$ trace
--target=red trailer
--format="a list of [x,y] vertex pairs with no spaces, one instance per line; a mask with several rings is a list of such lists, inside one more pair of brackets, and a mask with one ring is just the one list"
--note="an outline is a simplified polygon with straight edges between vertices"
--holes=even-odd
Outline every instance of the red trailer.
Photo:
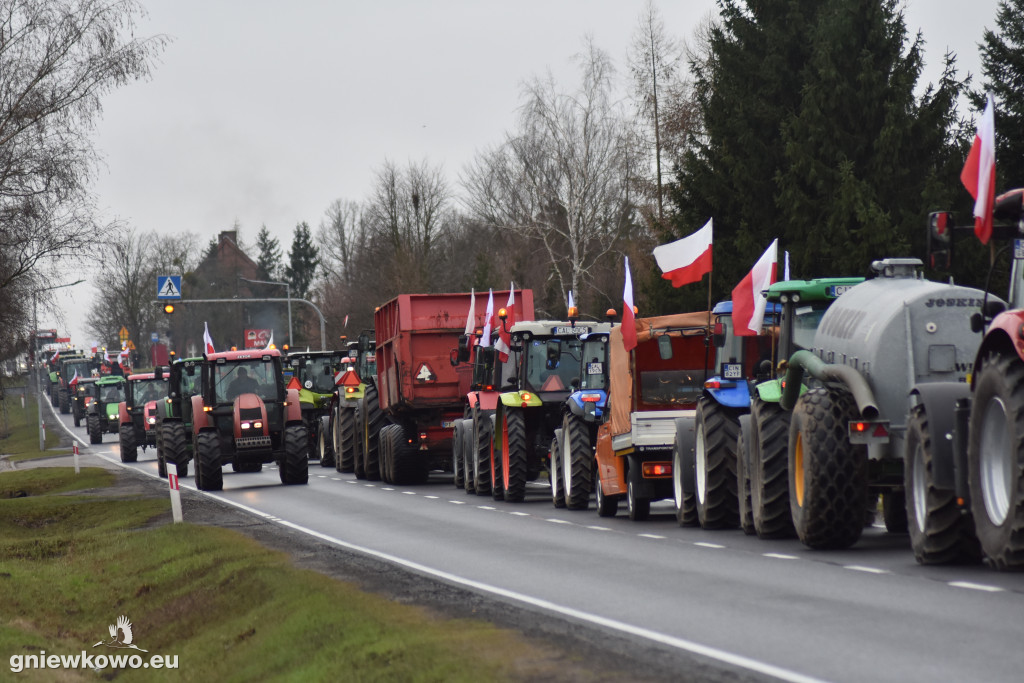
[[[377,371],[375,382],[367,386],[364,398],[356,410],[356,433],[363,436],[364,474],[370,479],[380,478],[393,483],[423,482],[431,469],[448,469],[452,466],[451,451],[454,423],[463,417],[465,401],[472,382],[472,367],[467,365],[452,366],[451,358],[465,329],[471,296],[470,292],[442,294],[403,294],[380,306],[374,316]],[[483,327],[485,304],[477,301],[475,327]],[[494,292],[495,310],[508,299],[508,290]],[[529,306],[532,311],[532,292],[529,292]]]

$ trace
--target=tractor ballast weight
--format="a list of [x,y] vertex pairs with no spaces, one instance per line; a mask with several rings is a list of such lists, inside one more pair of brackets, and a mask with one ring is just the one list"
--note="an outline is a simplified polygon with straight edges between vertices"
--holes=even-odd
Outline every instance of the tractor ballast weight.
[[[900,533],[907,530],[904,466],[905,447],[919,393],[913,390],[934,383],[966,383],[982,337],[970,327],[970,317],[982,308],[984,293],[977,289],[925,280],[919,276],[920,259],[887,259],[871,264],[878,276],[849,290],[822,316],[811,350],[795,352],[790,359],[781,406],[793,410],[789,434],[789,495],[794,524],[803,543],[814,548],[848,547],[858,540],[864,525],[865,504],[881,493],[887,528]],[[804,372],[814,378],[814,387],[798,399],[797,394]]]

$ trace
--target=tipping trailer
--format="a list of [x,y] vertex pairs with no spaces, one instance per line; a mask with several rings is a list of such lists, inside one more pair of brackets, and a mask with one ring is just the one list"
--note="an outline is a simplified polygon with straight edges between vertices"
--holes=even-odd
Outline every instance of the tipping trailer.
[[463,365],[451,366],[450,357],[464,331],[471,293],[443,294],[402,294],[384,304],[375,311],[376,381],[367,385],[364,397],[358,404],[356,412],[356,433],[361,442],[364,475],[369,479],[380,479],[393,483],[425,482],[432,469],[450,469],[454,422],[463,418],[465,396],[471,384],[471,367]]

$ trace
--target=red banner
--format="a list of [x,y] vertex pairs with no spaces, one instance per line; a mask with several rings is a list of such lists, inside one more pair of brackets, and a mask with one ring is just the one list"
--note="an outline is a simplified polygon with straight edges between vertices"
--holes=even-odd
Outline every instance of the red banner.
[[245,329],[245,349],[256,348],[265,348],[272,338],[273,329]]

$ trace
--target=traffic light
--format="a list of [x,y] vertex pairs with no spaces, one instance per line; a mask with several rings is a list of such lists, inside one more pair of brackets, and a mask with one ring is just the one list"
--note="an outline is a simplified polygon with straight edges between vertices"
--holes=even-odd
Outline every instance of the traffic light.
[[169,315],[173,314],[175,310],[175,305],[172,303],[165,303],[163,306],[163,310],[164,314]]

